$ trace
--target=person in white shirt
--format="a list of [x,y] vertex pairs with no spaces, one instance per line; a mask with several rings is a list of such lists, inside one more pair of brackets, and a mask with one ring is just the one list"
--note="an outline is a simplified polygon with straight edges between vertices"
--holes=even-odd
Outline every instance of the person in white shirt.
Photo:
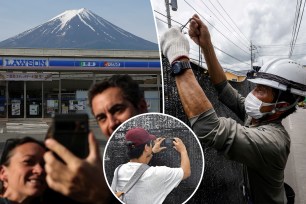
[[[168,194],[176,187],[178,186],[181,181],[189,177],[191,173],[189,157],[185,146],[181,139],[177,138],[173,138],[173,146],[180,155],[181,159],[181,164],[179,168],[172,168],[164,166],[149,167],[142,175],[135,185],[126,193],[121,196],[122,202],[129,203],[138,204],[142,203],[159,204],[163,202]],[[139,167],[143,164],[148,164],[152,158],[152,155],[159,152],[166,148],[160,146],[165,138],[157,138],[156,136],[149,134],[144,128],[133,128],[128,130],[125,136],[126,141],[128,145],[128,155],[131,160],[127,163],[119,166],[115,171],[117,179],[116,182],[112,181],[112,190],[116,193],[120,192],[128,182]]]

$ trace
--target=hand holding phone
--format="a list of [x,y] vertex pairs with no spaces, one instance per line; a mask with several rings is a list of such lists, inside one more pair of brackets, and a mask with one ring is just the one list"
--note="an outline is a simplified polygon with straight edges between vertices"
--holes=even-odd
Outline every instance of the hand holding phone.
[[[84,159],[88,156],[89,152],[89,148],[88,137],[89,133],[88,114],[56,114],[53,119],[50,131],[46,136],[54,139],[60,143],[65,147],[73,154],[80,159]],[[62,194],[51,189],[46,189],[45,196],[50,203],[80,204],[80,203],[70,198],[65,196]],[[57,159],[66,164],[68,164],[62,158],[64,156],[53,152],[53,154]],[[63,165],[63,170],[68,167]],[[68,176],[73,176],[71,172]],[[57,172],[57,176],[61,177],[60,176]],[[66,173],[68,170],[66,169]]]
[[83,159],[87,157],[89,153],[88,135],[89,133],[88,115],[84,113],[80,114],[57,114],[54,116],[52,124],[51,137],[56,140],[63,145],[69,150],[76,156]]
[[174,138],[166,138],[164,141],[164,145],[165,147],[169,147],[169,148],[174,146],[173,141],[175,141]]

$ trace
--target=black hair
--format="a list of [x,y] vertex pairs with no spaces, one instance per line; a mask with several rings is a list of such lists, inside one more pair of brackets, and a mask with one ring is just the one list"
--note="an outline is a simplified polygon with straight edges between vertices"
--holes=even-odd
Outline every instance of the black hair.
[[129,159],[138,159],[143,153],[146,145],[149,145],[150,146],[152,141],[150,139],[150,141],[144,144],[139,145],[137,146],[133,146],[135,145],[131,142],[127,142],[127,144],[128,152],[127,152]]
[[124,75],[114,75],[108,79],[105,80],[94,84],[91,86],[88,92],[88,99],[89,105],[92,109],[92,101],[95,96],[101,93],[107,89],[111,87],[116,87],[121,88],[122,92],[123,90],[123,98],[131,102],[136,109],[138,105],[141,100],[144,96],[143,92],[136,81],[132,79],[132,77],[126,74]]
[[8,166],[10,163],[10,159],[12,156],[13,150],[17,147],[26,143],[35,143],[41,146],[42,148],[47,149],[44,144],[44,143],[33,138],[29,137],[24,137],[22,138],[13,138],[7,139],[2,153],[0,161],[0,165]]
[[[273,90],[275,94],[274,101],[273,99],[274,104],[278,99],[278,102],[282,102],[284,101],[289,103],[290,105],[295,103],[298,99],[298,102],[302,101],[306,98],[291,93],[289,90],[285,91],[280,90],[273,88]],[[287,117],[289,115],[293,113],[297,110],[295,105],[293,107],[287,110],[282,114],[280,115],[279,119],[283,119]]]

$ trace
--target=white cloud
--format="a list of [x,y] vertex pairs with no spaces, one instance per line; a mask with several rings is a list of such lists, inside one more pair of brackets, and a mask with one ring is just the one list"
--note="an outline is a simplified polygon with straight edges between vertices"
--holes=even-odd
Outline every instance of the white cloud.
[[[289,53],[289,46],[292,36],[292,32],[296,6],[296,2],[289,0],[252,0],[248,1],[242,0],[177,0],[178,4],[178,11],[171,11],[172,25],[179,25],[176,21],[184,25],[194,13],[198,13],[203,21],[209,28],[213,43],[217,47],[225,52],[216,51],[218,58],[223,66],[235,69],[245,69],[251,66],[246,64],[250,64],[250,41],[252,41],[255,47],[256,64],[260,65],[265,62],[274,57],[286,57]],[[300,27],[299,34],[293,54],[292,58],[306,65],[306,25],[305,14]],[[159,32],[162,33],[167,29],[167,24],[160,20],[166,21],[166,10],[164,1],[156,0],[152,0],[153,9],[164,15],[154,12],[155,16],[160,19],[156,21]],[[198,53],[198,48],[191,40],[191,55],[194,59]],[[223,10],[223,7],[239,28],[239,31]],[[240,60],[239,61],[227,55],[228,54]],[[218,2],[222,5],[221,7]]]

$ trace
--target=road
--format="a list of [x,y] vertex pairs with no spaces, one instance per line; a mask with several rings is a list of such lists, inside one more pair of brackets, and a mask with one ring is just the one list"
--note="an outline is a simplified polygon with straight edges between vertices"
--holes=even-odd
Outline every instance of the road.
[[306,204],[306,193],[305,195],[306,189],[306,109],[299,108],[296,113],[292,114],[293,115],[287,117],[283,122],[283,124],[290,135],[291,139],[291,150],[285,171],[285,180],[288,184],[292,186],[295,191],[296,195],[296,204]]

